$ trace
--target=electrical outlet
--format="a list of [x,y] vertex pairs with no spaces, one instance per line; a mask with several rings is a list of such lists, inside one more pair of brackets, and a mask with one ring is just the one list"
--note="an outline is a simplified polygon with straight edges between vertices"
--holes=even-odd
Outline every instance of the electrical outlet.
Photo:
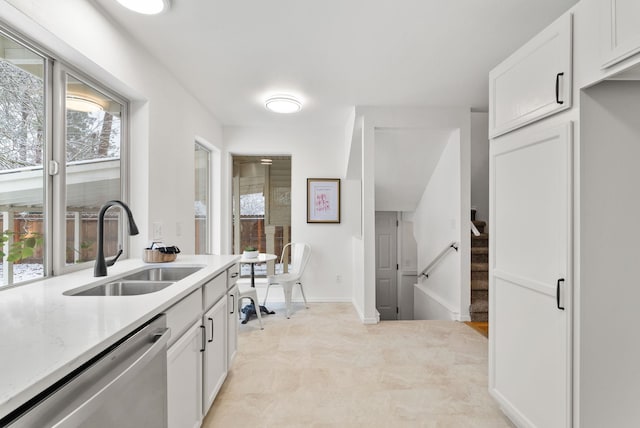
[[153,228],[153,238],[151,238],[155,241],[163,239],[162,238],[162,223],[160,222],[155,222],[152,224]]

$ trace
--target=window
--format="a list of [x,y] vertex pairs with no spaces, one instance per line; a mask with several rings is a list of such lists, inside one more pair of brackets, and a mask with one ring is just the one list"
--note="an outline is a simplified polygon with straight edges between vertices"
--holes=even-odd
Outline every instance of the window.
[[[122,155],[125,151],[126,102],[84,76],[41,52],[37,48],[0,31],[0,226],[2,242],[0,270],[1,286],[23,283],[56,273],[63,273],[94,259],[97,214],[102,204],[111,199],[124,199],[125,178]],[[105,229],[106,255],[114,254],[123,243],[123,225],[118,210],[109,211]]]
[[[60,70],[60,78],[65,80],[65,177],[66,208],[65,235],[65,266],[95,259],[98,215],[101,205],[110,200],[122,200],[121,172],[122,118],[125,106],[113,98],[87,84],[64,70]],[[113,209],[106,212],[104,227],[104,246],[105,256],[115,255],[122,244],[120,210]]]
[[206,254],[210,252],[210,204],[211,164],[211,151],[196,141],[194,154],[195,178],[195,202],[194,206],[195,220],[195,254]]

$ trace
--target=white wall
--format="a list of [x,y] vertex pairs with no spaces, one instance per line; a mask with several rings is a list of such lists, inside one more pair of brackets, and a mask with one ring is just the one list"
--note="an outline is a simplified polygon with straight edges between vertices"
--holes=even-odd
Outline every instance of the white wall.
[[471,207],[476,206],[476,220],[480,220],[488,222],[489,218],[489,149],[488,126],[488,113],[471,112],[471,152],[470,165],[471,187]]
[[119,28],[106,19],[87,0],[0,0],[0,20],[11,29],[19,32],[58,57],[131,100],[130,177],[130,205],[142,234],[132,239],[131,256],[138,257],[151,236],[151,223],[162,222],[165,242],[178,245],[185,253],[192,253],[194,248],[194,211],[193,146],[195,137],[199,136],[217,147],[222,147],[221,128],[216,119],[192,96],[153,58]]
[[[357,182],[341,180],[341,224],[306,224],[306,178],[344,178],[345,165],[346,159],[343,128],[329,129],[263,128],[225,127],[223,133],[226,148],[230,154],[243,155],[290,155],[292,159],[291,216],[291,241],[300,241],[309,243],[312,249],[311,259],[304,275],[305,281],[305,293],[309,301],[352,301],[352,235],[358,227],[357,222],[360,213]],[[301,298],[296,293],[294,299]]]
[[[414,214],[414,233],[418,244],[417,248],[418,272],[426,268],[438,255],[445,248],[452,242],[461,242],[461,229],[468,230],[461,225],[460,206],[460,133],[456,130],[451,135]],[[451,250],[434,269],[427,278],[421,277],[418,286],[430,299],[445,307],[448,311],[429,311],[420,307],[421,299],[416,298],[413,315],[423,317],[417,319],[459,319],[466,314],[460,314],[461,288],[461,252]]]
[[640,169],[637,164],[640,157],[640,122],[637,115],[640,110],[640,82],[636,81],[603,82],[583,92],[580,101],[580,241],[579,272],[580,282],[576,295],[577,311],[579,374],[580,425],[585,428],[607,426],[633,426],[640,418],[640,408],[634,398],[640,394],[640,372],[636,368],[640,357],[640,343],[637,339],[637,318],[640,290],[636,268],[640,257],[640,229],[637,225],[640,211]]

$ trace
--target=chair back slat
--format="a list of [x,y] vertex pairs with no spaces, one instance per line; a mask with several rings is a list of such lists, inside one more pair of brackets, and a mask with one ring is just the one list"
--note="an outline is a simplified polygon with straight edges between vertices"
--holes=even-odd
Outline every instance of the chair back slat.
[[285,256],[288,248],[290,250],[291,258],[291,264],[288,270],[288,273],[299,278],[302,274],[310,257],[311,251],[309,244],[303,243],[287,243],[283,249],[281,260],[283,266],[286,262]]

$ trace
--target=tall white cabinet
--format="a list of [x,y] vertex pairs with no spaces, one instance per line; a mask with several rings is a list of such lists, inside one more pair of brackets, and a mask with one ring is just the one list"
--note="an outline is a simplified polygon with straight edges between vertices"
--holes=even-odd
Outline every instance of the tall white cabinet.
[[492,141],[491,151],[490,262],[490,391],[510,417],[521,426],[553,428],[571,426],[571,248],[572,148],[571,123],[553,127],[534,126]]
[[572,63],[572,15],[566,13],[490,72],[490,133],[492,138],[490,152],[490,276],[489,391],[507,415],[520,427],[560,428],[572,426],[572,275],[573,155],[572,122],[546,119],[571,107]]
[[[640,259],[638,216],[640,212],[640,167],[640,0],[582,0],[571,10],[575,24],[571,36],[576,40],[569,59],[575,69],[572,108],[540,116],[534,121],[521,121],[508,130],[493,130],[491,143],[490,342],[490,392],[518,427],[632,428],[640,425],[640,370],[640,342],[637,338],[637,311],[640,294],[635,267]],[[514,105],[532,105],[550,95],[546,89],[519,76],[508,76],[517,68],[512,58],[543,59],[542,50],[531,57],[530,42],[491,72],[491,77],[521,85],[509,97],[491,92],[491,112],[516,112]],[[552,40],[546,29],[533,40]],[[524,93],[527,100],[518,103],[511,101]],[[549,28],[567,19],[567,13]],[[526,70],[544,69],[534,65]],[[523,115],[532,109],[522,109]]]

